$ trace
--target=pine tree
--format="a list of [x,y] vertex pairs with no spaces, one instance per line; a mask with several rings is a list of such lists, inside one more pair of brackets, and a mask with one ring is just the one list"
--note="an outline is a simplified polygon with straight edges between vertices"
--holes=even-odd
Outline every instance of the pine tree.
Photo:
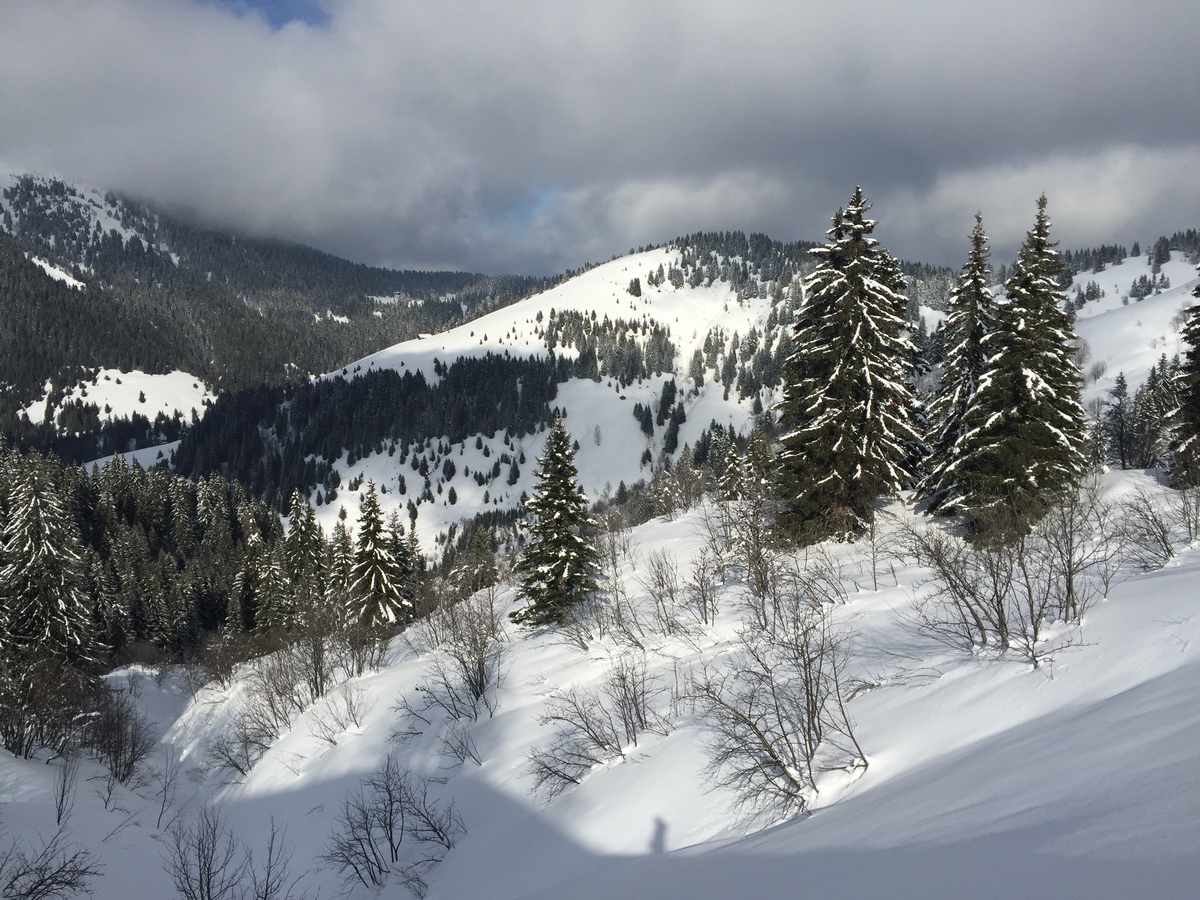
[[403,595],[401,570],[392,551],[390,537],[385,527],[377,496],[375,483],[371,481],[361,502],[350,587],[351,617],[367,625],[381,625],[406,624],[412,617],[412,601]]
[[325,540],[320,526],[316,520],[314,510],[301,496],[299,491],[293,491],[289,508],[289,527],[284,546],[287,576],[293,600],[293,618],[285,623],[289,627],[303,623],[311,606],[322,602],[325,595]]
[[983,229],[981,213],[977,213],[975,226],[972,231],[970,252],[950,298],[949,312],[944,325],[943,334],[946,345],[942,379],[931,409],[934,430],[930,442],[931,449],[919,493],[929,500],[929,510],[953,509],[959,499],[957,487],[958,469],[964,447],[960,442],[963,432],[964,417],[981,381],[988,362],[984,344],[984,337],[994,329],[995,299],[989,287],[991,275],[987,237]]
[[52,477],[51,462],[32,457],[20,463],[10,459],[5,480],[11,480],[7,517],[0,535],[0,649],[7,651],[47,653],[76,663],[94,660],[97,650],[84,582],[83,551],[75,523],[65,510]]
[[572,608],[595,590],[598,572],[597,553],[586,534],[595,525],[588,516],[588,500],[576,482],[577,473],[571,439],[560,419],[556,418],[549,432],[545,450],[538,460],[535,475],[538,484],[525,506],[530,516],[527,544],[514,570],[521,582],[521,593],[529,604],[511,615],[515,622],[532,625],[563,624]]
[[1050,225],[1044,195],[1039,198],[1034,228],[1029,232],[1005,284],[1005,296],[996,301],[995,328],[982,339],[989,362],[964,416],[958,451],[956,507],[968,513],[977,523],[984,514],[1011,514],[1021,526],[1036,518],[1052,496],[1074,485],[1085,469],[1086,416],[1079,400],[1081,377],[1073,356],[1077,339],[1064,306],[1067,301],[1055,278],[1064,268],[1049,238]]
[[1122,470],[1130,467],[1132,454],[1133,410],[1126,377],[1123,372],[1119,372],[1109,393],[1110,398],[1103,416],[1103,431],[1109,457],[1118,463]]
[[[1173,436],[1171,444],[1171,481],[1177,487],[1191,487],[1200,486],[1200,304],[1190,307],[1182,335],[1186,348],[1177,379],[1179,403],[1172,416]],[[1200,284],[1193,290],[1193,296],[1200,300]]]
[[863,531],[872,520],[878,497],[894,494],[912,481],[911,459],[921,440],[913,425],[915,402],[907,380],[916,351],[904,334],[907,298],[898,265],[871,235],[876,223],[864,217],[869,207],[857,188],[847,208],[834,215],[828,243],[811,251],[820,263],[804,283],[805,296],[794,327],[794,351],[785,364],[785,394],[779,408],[785,432],[780,460],[783,495],[783,522],[804,542],[833,538],[847,539]]

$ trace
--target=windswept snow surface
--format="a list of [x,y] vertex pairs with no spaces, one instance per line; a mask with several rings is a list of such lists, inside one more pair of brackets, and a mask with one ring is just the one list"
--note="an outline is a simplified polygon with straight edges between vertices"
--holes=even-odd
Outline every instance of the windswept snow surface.
[[[213,769],[204,749],[227,729],[247,690],[245,679],[196,689],[180,670],[125,669],[110,678],[133,687],[160,740],[147,772],[168,758],[182,763],[175,796],[160,820],[160,781],[151,773],[134,789],[118,786],[108,801],[99,766],[85,759],[66,833],[98,855],[106,874],[95,883],[97,898],[166,897],[173,893],[162,865],[171,821],[188,821],[204,803],[216,803],[240,838],[261,850],[272,820],[286,826],[293,871],[324,896],[338,896],[341,880],[320,859],[344,797],[393,750],[406,768],[438,778],[432,793],[454,802],[468,831],[428,878],[432,900],[467,898],[792,898],[799,896],[901,900],[1003,898],[1028,893],[1059,898],[1192,898],[1200,871],[1200,619],[1194,611],[1200,549],[1185,549],[1162,571],[1124,576],[1078,628],[1052,630],[1053,653],[1039,670],[1017,656],[952,650],[915,630],[909,614],[926,573],[907,557],[879,565],[877,591],[865,546],[836,545],[826,548],[850,595],[834,619],[853,634],[849,674],[867,686],[848,705],[870,767],[856,775],[823,773],[811,815],[772,824],[734,816],[730,794],[704,773],[707,730],[686,704],[669,699],[701,661],[719,664],[742,620],[743,587],[735,576],[725,580],[718,623],[685,639],[646,632],[644,658],[666,692],[658,702],[673,726],[668,736],[649,735],[548,803],[532,795],[527,753],[552,735],[537,719],[554,689],[598,685],[616,657],[638,651],[609,637],[591,642],[586,651],[557,633],[510,630],[495,716],[464,722],[483,763],[455,765],[440,752],[439,721],[405,744],[388,741],[399,725],[398,698],[415,701],[432,659],[395,638],[384,668],[351,681],[365,713],[326,742],[313,735],[320,705],[297,717],[244,780]],[[27,841],[54,831],[53,780],[59,761],[0,759],[0,797],[7,834]],[[646,612],[641,563],[656,549],[675,557],[684,576],[702,543],[698,510],[671,521],[657,519],[634,530],[623,583]],[[1156,487],[1145,474],[1115,473],[1104,478],[1110,497]],[[396,879],[379,895],[353,885],[350,898],[405,895]],[[509,587],[499,597],[506,610],[517,602]],[[897,503],[889,511],[911,520],[911,511]]]

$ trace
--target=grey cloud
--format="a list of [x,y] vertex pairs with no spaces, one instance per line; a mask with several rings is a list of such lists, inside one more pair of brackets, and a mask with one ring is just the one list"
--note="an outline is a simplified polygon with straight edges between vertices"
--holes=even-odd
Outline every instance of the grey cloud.
[[898,255],[958,266],[976,207],[982,209],[1001,261],[1032,221],[1034,199],[1045,190],[1064,246],[1142,239],[1198,223],[1200,129],[1193,93],[1200,67],[1192,43],[1200,28],[1200,8],[1193,3],[859,3],[844,8],[812,3],[395,3],[388,0],[328,0],[328,23],[272,28],[258,19],[183,0],[113,0],[100,4],[13,0],[0,42],[0,160],[150,197],[212,223],[296,239],[363,261],[400,266],[551,272],[698,229],[761,230],[781,239],[820,238],[834,209],[861,183],[874,204],[882,238]]

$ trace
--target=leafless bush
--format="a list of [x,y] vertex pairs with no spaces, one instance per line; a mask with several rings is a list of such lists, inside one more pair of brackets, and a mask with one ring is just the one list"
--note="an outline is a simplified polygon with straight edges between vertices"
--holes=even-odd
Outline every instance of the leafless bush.
[[172,828],[164,859],[164,867],[172,879],[178,896],[186,900],[305,900],[311,893],[299,889],[301,878],[290,875],[291,852],[285,845],[284,832],[272,821],[262,864],[256,864],[252,849],[239,841],[236,834],[216,808],[207,805],[202,807],[193,823]]
[[310,661],[303,645],[289,644],[272,653],[262,656],[244,667],[244,696],[228,732],[217,737],[208,748],[209,760],[216,766],[245,776],[271,746],[316,699],[312,691]]
[[261,648],[257,645],[253,636],[239,632],[232,628],[226,628],[204,647],[203,664],[208,676],[224,689],[231,686],[238,668],[262,652]]
[[369,708],[366,691],[358,685],[343,684],[322,698],[309,710],[307,717],[312,734],[332,746],[336,746],[341,735],[349,733],[353,729],[361,728],[362,720]]
[[626,567],[636,566],[636,554],[632,540],[632,532],[617,511],[611,509],[605,517],[596,539],[597,554],[605,588],[604,593],[606,601],[604,612],[609,620],[613,635],[642,650],[645,636],[645,629],[636,606],[631,602],[625,587]]
[[1174,518],[1183,531],[1189,544],[1200,538],[1200,487],[1185,487],[1171,492],[1169,502]]
[[688,608],[684,601],[684,587],[680,581],[678,566],[675,557],[666,550],[657,549],[650,552],[646,559],[643,572],[639,579],[640,584],[652,603],[652,614],[655,627],[659,633],[671,635],[687,635],[691,630],[681,616]]
[[[414,775],[400,766],[394,755],[389,755],[382,766],[344,799],[341,813],[322,860],[336,868],[349,886],[357,882],[368,888],[382,887],[393,872],[418,896],[423,896],[426,886],[425,878],[464,833],[465,828],[451,801],[443,805],[429,795],[430,780]],[[412,847],[412,853],[401,852],[406,839]]]
[[57,900],[92,895],[91,882],[102,873],[93,854],[85,849],[68,845],[63,831],[59,830],[49,841],[37,849],[27,850],[13,841],[0,850],[0,896],[8,900]]
[[1028,533],[1018,528],[991,528],[992,539],[974,546],[937,528],[909,529],[910,548],[933,575],[926,585],[932,588],[915,606],[917,621],[921,629],[951,644],[967,648],[991,646],[1018,651],[1036,666],[1054,649],[1044,644],[1046,626],[1054,621],[1078,622],[1101,590],[1106,592],[1120,564],[1128,533],[1128,521],[1120,528],[1113,507],[1101,501],[1096,485],[1088,485],[1051,505],[1042,520]]
[[178,784],[179,768],[179,763],[170,747],[164,746],[162,750],[162,765],[155,771],[154,780],[156,787],[153,797],[158,800],[158,813],[156,823],[156,829],[162,829],[164,820],[174,804]]
[[688,605],[701,625],[714,625],[717,616],[719,592],[723,585],[724,568],[708,548],[702,548],[698,554],[694,557],[690,576],[685,586]]
[[243,849],[219,812],[213,806],[203,806],[192,824],[176,826],[171,833],[164,860],[164,867],[172,879],[178,896],[187,900],[223,900],[244,897],[249,866]]
[[81,723],[94,702],[94,686],[89,678],[49,654],[15,652],[11,654],[0,654],[0,745],[15,755],[28,759],[40,750],[46,750],[57,757],[77,746],[81,737]]
[[477,719],[485,711],[489,717],[496,710],[497,692],[503,678],[503,655],[506,637],[503,614],[499,606],[497,589],[493,586],[456,602],[448,598],[427,617],[413,626],[409,640],[414,649],[431,655],[430,670],[418,689],[424,696],[426,709],[438,708],[453,719]]
[[1152,571],[1161,568],[1175,556],[1175,550],[1171,517],[1166,507],[1144,489],[1140,489],[1121,503],[1120,514],[1123,525],[1123,533],[1129,563],[1143,571]]
[[53,793],[56,817],[56,825],[61,826],[69,817],[73,809],[75,796],[77,791],[79,762],[77,754],[69,751],[60,758],[58,770],[56,774]]
[[390,638],[390,630],[386,627],[355,622],[348,625],[339,633],[343,643],[344,658],[343,665],[347,677],[358,677],[369,671],[379,671],[385,661]]
[[816,788],[815,773],[822,769],[866,766],[866,760],[854,736],[844,700],[844,670],[847,636],[831,626],[826,608],[791,590],[780,604],[775,628],[768,632],[750,626],[740,633],[731,657],[704,669],[693,682],[693,701],[713,731],[709,745],[709,771],[717,782],[734,790],[739,808],[748,813],[793,813],[805,811]]
[[457,764],[463,764],[469,761],[477,765],[482,765],[482,759],[478,748],[471,734],[463,723],[457,721],[453,721],[448,724],[442,739],[442,753],[445,757],[457,760]]
[[106,689],[100,696],[99,707],[95,715],[91,717],[86,733],[87,744],[118,782],[127,785],[134,781],[141,771],[143,764],[153,751],[156,742],[150,722],[139,710],[132,690],[126,689]]
[[556,733],[549,746],[532,748],[529,758],[535,793],[551,799],[573,784],[578,784],[595,765],[612,760],[625,758],[627,746],[636,746],[639,734],[646,732],[668,733],[669,723],[656,709],[665,690],[658,679],[650,675],[644,658],[621,657],[614,665],[599,692],[571,686],[550,696],[539,724],[556,726]]

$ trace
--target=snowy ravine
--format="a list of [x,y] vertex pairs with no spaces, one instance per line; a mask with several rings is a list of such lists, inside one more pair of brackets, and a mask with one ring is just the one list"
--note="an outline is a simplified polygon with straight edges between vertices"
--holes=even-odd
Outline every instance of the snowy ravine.
[[[981,898],[1027,894],[1077,898],[1193,897],[1200,872],[1200,706],[1200,620],[1194,611],[1200,548],[1183,546],[1167,567],[1149,574],[1123,570],[1107,599],[1096,601],[1079,629],[1050,631],[1051,657],[1037,670],[1017,654],[968,653],[945,646],[914,628],[910,614],[928,573],[903,554],[871,566],[865,544],[820,548],[848,594],[833,610],[834,622],[852,634],[849,676],[865,686],[848,705],[870,767],[855,774],[823,773],[810,815],[772,824],[734,816],[731,795],[705,775],[707,728],[675,692],[704,660],[719,665],[744,617],[744,587],[734,572],[724,581],[716,626],[694,626],[686,639],[646,631],[642,641],[650,674],[664,689],[657,706],[670,725],[667,736],[649,734],[549,802],[532,796],[527,754],[552,736],[538,720],[553,689],[597,686],[617,658],[642,656],[630,643],[607,636],[582,649],[559,633],[508,630],[494,715],[463,723],[481,761],[458,764],[441,753],[439,721],[402,745],[388,740],[404,722],[395,707],[401,696],[413,702],[434,658],[394,638],[385,664],[348,685],[363,713],[328,740],[313,734],[319,711],[299,715],[243,780],[206,763],[205,748],[227,731],[248,687],[244,678],[200,688],[181,670],[126,669],[109,677],[131,685],[160,739],[138,786],[107,791],[100,766],[82,761],[66,835],[95,853],[105,873],[94,882],[97,898],[173,897],[163,863],[171,821],[188,822],[204,804],[217,804],[240,839],[261,849],[272,820],[285,827],[293,874],[326,897],[341,893],[342,879],[319,862],[344,798],[393,751],[405,768],[437,778],[430,794],[453,800],[467,832],[428,877],[430,898],[786,897]],[[0,758],[0,794],[5,837],[29,841],[54,833],[54,782],[59,760]],[[632,531],[623,585],[650,621],[644,577],[651,553],[666,553],[685,579],[703,543],[700,509],[671,520],[654,520]],[[1143,473],[1111,473],[1101,483],[1109,500],[1159,488]],[[161,771],[167,759],[181,764],[173,798],[163,812]],[[889,507],[889,530],[916,519],[898,502]],[[354,886],[349,897],[406,895],[394,878],[378,895]],[[518,602],[509,586],[496,599],[505,612]]]

